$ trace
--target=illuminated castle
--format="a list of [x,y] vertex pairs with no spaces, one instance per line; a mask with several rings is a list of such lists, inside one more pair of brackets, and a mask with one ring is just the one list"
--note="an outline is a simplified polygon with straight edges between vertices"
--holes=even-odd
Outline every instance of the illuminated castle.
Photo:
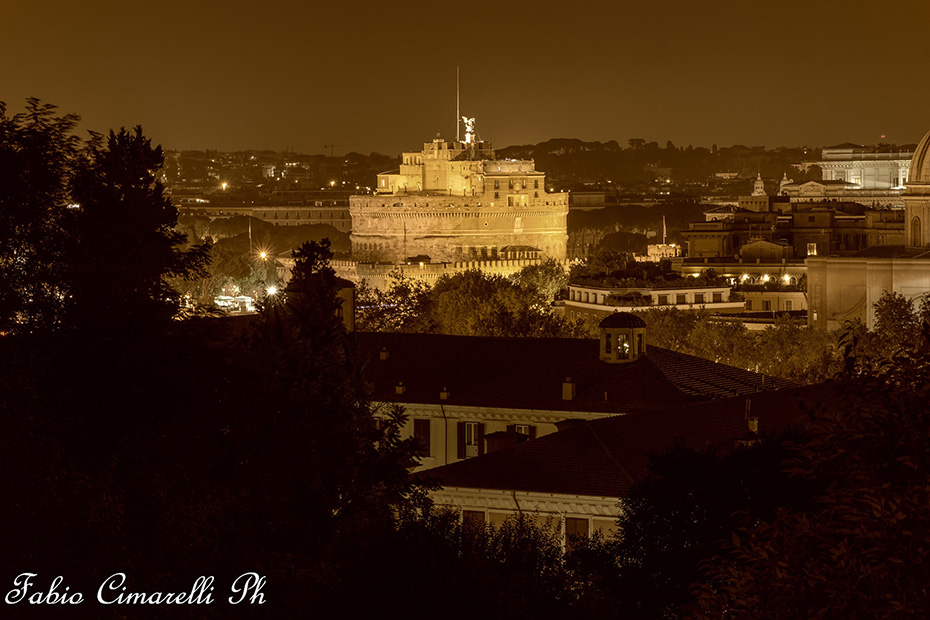
[[355,261],[401,263],[411,259],[430,262],[483,261],[546,258],[564,259],[566,254],[568,193],[546,193],[545,174],[536,170],[533,160],[498,159],[489,143],[476,140],[473,118],[463,118],[466,128],[465,141],[446,141],[439,137],[424,145],[423,151],[403,153],[400,169],[379,174],[374,195],[350,197],[352,255]]

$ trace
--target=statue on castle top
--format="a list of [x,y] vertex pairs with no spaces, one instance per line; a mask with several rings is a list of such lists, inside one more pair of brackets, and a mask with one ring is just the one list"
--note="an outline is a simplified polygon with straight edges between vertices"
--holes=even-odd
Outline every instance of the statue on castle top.
[[475,118],[471,118],[463,116],[462,119],[465,125],[465,143],[470,145],[474,143],[475,130],[474,128],[475,122]]

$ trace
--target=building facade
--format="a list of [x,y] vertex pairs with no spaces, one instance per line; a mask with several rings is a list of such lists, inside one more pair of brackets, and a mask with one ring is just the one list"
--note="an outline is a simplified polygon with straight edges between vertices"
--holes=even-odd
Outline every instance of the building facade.
[[822,171],[822,179],[828,181],[839,181],[851,184],[856,189],[866,191],[884,191],[893,190],[899,192],[905,188],[914,151],[905,147],[893,149],[876,148],[847,143],[823,149],[821,161],[817,162]]
[[625,312],[632,312],[656,308],[676,308],[680,310],[706,310],[713,313],[724,313],[743,312],[744,302],[730,299],[731,286],[621,287],[605,287],[589,285],[570,284],[568,297],[560,308],[566,318],[573,320],[585,320],[598,321],[618,311]]
[[859,320],[871,329],[875,326],[874,305],[884,293],[894,292],[913,299],[930,293],[930,131],[917,146],[910,164],[904,199],[903,222],[903,243],[895,247],[883,248],[872,248],[852,257],[808,259],[809,324],[817,327],[832,328],[842,327],[846,321]]

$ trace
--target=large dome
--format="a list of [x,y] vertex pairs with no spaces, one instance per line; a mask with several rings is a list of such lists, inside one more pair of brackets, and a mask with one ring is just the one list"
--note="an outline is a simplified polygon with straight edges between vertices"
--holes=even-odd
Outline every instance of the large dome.
[[930,132],[928,132],[919,143],[916,149],[911,162],[908,177],[908,185],[915,184],[930,184]]

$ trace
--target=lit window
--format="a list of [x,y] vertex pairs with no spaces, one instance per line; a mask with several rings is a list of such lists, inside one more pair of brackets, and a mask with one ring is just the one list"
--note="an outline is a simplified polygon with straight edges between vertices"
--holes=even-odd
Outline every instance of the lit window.
[[817,256],[818,252],[817,251],[817,243],[815,242],[813,243],[808,243],[807,246],[807,255],[810,256]]
[[483,453],[483,446],[481,445],[483,440],[483,424],[476,422],[459,422],[458,454],[458,458],[462,459],[474,457]]

